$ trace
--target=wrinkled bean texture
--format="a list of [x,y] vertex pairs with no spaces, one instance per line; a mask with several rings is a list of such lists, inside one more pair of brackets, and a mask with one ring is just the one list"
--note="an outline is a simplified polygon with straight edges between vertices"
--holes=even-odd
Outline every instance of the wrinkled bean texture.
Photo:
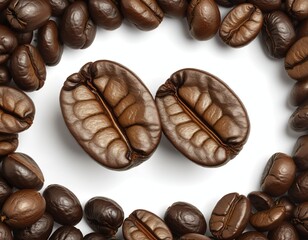
[[51,10],[52,16],[60,16],[64,13],[65,9],[69,6],[70,2],[70,0],[49,0],[49,3],[51,7]]
[[306,101],[305,101],[295,109],[295,110],[290,117],[288,123],[290,128],[294,130],[294,131],[301,132],[308,130],[308,102]]
[[245,232],[239,236],[236,240],[268,240],[268,239],[264,234],[257,231],[249,231]]
[[245,2],[247,0],[215,0],[217,4],[218,4],[224,7],[231,7]]
[[302,20],[308,18],[308,1],[304,0],[286,0],[286,9],[289,14],[294,18],[298,20]]
[[216,77],[206,72],[196,69],[183,69],[174,73],[164,84],[160,86],[156,94],[156,101],[159,111],[162,123],[164,133],[177,149],[189,159],[202,166],[218,166],[223,164],[237,155],[243,147],[248,138],[250,126],[248,115],[244,106],[237,96],[226,84]]
[[279,10],[281,6],[281,0],[247,0],[247,2],[252,4],[259,8],[262,12],[270,12],[275,10]]
[[299,240],[299,236],[296,229],[295,228],[291,223],[287,222],[284,222],[281,224],[276,228],[268,232],[268,235],[267,235],[270,240]]
[[295,208],[295,205],[290,199],[287,195],[285,195],[281,197],[276,200],[275,203],[276,206],[283,206],[285,208],[286,214],[286,220],[289,219],[291,219],[293,217],[293,213]]
[[0,85],[5,86],[9,85],[9,84],[11,81],[11,75],[9,69],[6,65],[0,65]]
[[8,27],[4,25],[0,25],[0,30],[1,34],[0,41],[0,65],[6,63],[9,59],[11,54],[18,44],[17,39],[15,35]]
[[299,234],[303,237],[308,238],[308,202],[304,202],[297,205],[294,211],[294,217],[292,221],[293,224],[297,230]]
[[251,204],[256,211],[260,211],[269,209],[275,205],[274,201],[272,197],[264,192],[260,191],[252,191],[254,192],[250,192],[247,196],[251,203]]
[[62,88],[60,95],[60,102],[63,116],[67,126],[74,137],[84,150],[94,159],[99,163],[108,168],[116,170],[122,170],[130,168],[143,162],[150,157],[157,147],[161,137],[161,126],[157,109],[152,95],[143,83],[133,72],[121,65],[114,62],[101,60],[93,63],[88,63],[82,67],[79,73],[76,73],[68,77]]
[[81,231],[77,228],[73,226],[61,226],[57,229],[56,229],[50,237],[49,240],[83,240],[83,235]]
[[2,206],[7,198],[11,195],[13,191],[11,186],[8,184],[6,180],[1,177],[0,178],[0,208],[2,208]]
[[293,183],[288,192],[289,197],[291,198],[293,202],[303,202],[308,201],[308,170],[306,170],[297,175],[294,182]]
[[296,165],[299,171],[306,170],[308,170],[308,135],[303,135],[298,138],[297,139],[293,149],[293,158]]
[[0,237],[1,235],[2,239],[7,240],[14,240],[13,235],[12,237],[11,229],[4,223],[0,222]]
[[166,15],[174,17],[184,17],[186,14],[187,7],[188,5],[188,1],[186,0],[157,0],[157,2],[160,7]]
[[5,156],[13,152],[17,149],[19,142],[18,138],[18,134],[12,134],[0,133],[0,156]]
[[307,99],[308,101],[308,79],[306,80],[304,80],[295,82],[290,93],[289,99],[289,103],[294,106],[299,106],[303,104]]
[[188,233],[186,234],[185,234],[178,239],[181,240],[210,240],[212,239],[202,234],[194,233]]

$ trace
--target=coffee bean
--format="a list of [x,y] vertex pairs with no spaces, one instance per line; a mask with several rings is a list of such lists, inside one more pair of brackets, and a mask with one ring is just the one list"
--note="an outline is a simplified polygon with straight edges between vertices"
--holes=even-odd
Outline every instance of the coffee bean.
[[294,105],[292,106],[297,106],[302,105],[307,99],[308,101],[308,78],[307,80],[303,80],[295,82],[292,89],[290,93],[289,100],[290,104]]
[[18,44],[17,39],[15,35],[8,27],[4,25],[0,25],[1,38],[0,39],[0,65],[5,63],[8,62],[9,59],[11,54],[17,46]]
[[157,2],[160,7],[166,15],[173,17],[184,17],[186,14],[187,7],[188,5],[188,1],[186,0],[157,0]]
[[286,9],[289,14],[293,17],[299,20],[304,20],[302,19],[308,18],[308,2],[305,0],[286,0]]
[[0,222],[0,233],[1,239],[6,240],[14,240],[13,235],[12,237],[11,229],[4,223]]
[[84,211],[85,217],[87,222],[92,229],[96,232],[98,232],[108,239],[115,236],[119,228],[122,224],[124,219],[124,213],[120,205],[111,199],[104,197],[93,197],[85,203]]
[[290,128],[295,131],[298,132],[302,132],[308,130],[308,102],[306,101],[305,101],[295,109],[295,110],[290,117],[288,123]]
[[0,133],[0,156],[4,156],[14,152],[17,149],[19,141],[18,140],[18,134],[12,134]]
[[179,238],[179,240],[210,240],[212,239],[204,235],[196,233],[188,233],[184,235]]
[[248,138],[250,126],[248,115],[243,104],[237,96],[226,84],[216,77],[206,72],[195,69],[183,69],[174,73],[158,90],[156,94],[156,103],[158,107],[162,123],[164,133],[177,149],[189,159],[202,166],[217,166],[225,163],[236,156],[240,151]]
[[70,0],[48,0],[50,5],[51,5],[51,12],[52,16],[57,16],[55,17],[61,16],[69,5],[70,4]]
[[24,228],[29,226],[33,224],[40,219],[43,215],[45,211],[45,206],[46,206],[44,198],[42,197],[40,193],[33,189],[23,189],[15,192],[10,195],[6,200],[2,208],[1,217],[1,221],[7,224],[13,229],[20,228]]
[[57,229],[56,229],[50,237],[49,240],[83,240],[83,236],[81,231],[77,228],[73,226],[61,226]]
[[293,217],[293,213],[295,208],[295,204],[292,202],[288,196],[285,195],[281,197],[276,200],[275,203],[276,206],[283,206],[285,208],[286,214],[286,220],[291,219]]
[[6,180],[1,177],[0,178],[0,209],[1,209],[6,199],[11,195],[13,191],[12,192],[12,187],[8,184]]
[[282,240],[280,239],[287,240],[298,240],[300,239],[296,229],[295,228],[291,223],[287,222],[283,222],[276,228],[268,232],[268,233],[267,237],[271,240]]
[[308,237],[308,202],[304,202],[297,205],[294,211],[294,217],[292,221],[293,224],[297,230],[301,237],[303,237],[303,239],[307,239]]
[[164,240],[173,240],[172,234],[167,226],[162,219],[155,214],[146,210],[139,209],[133,211],[123,222],[122,230],[123,236],[125,240],[147,239]]
[[249,231],[248,231],[240,235],[236,240],[268,240],[268,239],[264,234],[257,231],[251,231],[253,230]]
[[218,30],[220,25],[221,19],[219,8],[214,0],[191,0],[187,8],[187,22],[189,27],[189,31],[191,35],[194,39],[201,40],[207,40],[214,37]]
[[11,75],[9,69],[6,65],[0,65],[0,85],[6,85],[6,86],[10,84],[11,80]]
[[263,17],[262,13],[260,9],[251,4],[241,4],[234,8],[226,15],[221,24],[219,32],[219,35],[224,42],[230,46],[235,47],[241,47],[246,45],[256,38],[260,31],[262,27]]
[[108,240],[108,238],[105,238],[102,234],[94,232],[93,232],[91,233],[90,233],[84,236],[83,240]]
[[304,20],[300,22],[300,23],[297,27],[297,39],[301,39],[300,38],[308,36],[308,18]]
[[19,45],[12,54],[10,61],[10,68],[13,79],[16,84],[21,90],[26,91],[33,91],[38,90],[43,87],[46,77],[46,68],[43,60],[38,50],[34,46],[27,44]]
[[293,149],[293,158],[298,170],[302,171],[303,170],[308,170],[308,135],[302,135],[297,139]]
[[7,7],[11,0],[1,0],[0,3],[0,13],[2,11]]
[[201,211],[190,203],[182,202],[176,202],[167,208],[164,216],[164,220],[174,236],[179,237],[187,233],[192,233],[205,234],[207,226],[205,218]]
[[282,0],[247,0],[247,2],[252,4],[259,8],[262,12],[270,12],[275,10],[279,10],[281,5]]
[[15,35],[17,39],[19,45],[27,44],[31,44],[31,43],[33,39],[33,31],[29,31],[31,32],[24,32],[26,33],[19,32],[15,32]]
[[88,63],[82,67],[79,73],[72,74],[65,82],[60,94],[60,103],[63,116],[67,126],[74,137],[86,152],[94,159],[105,167],[116,170],[124,170],[138,165],[150,157],[158,145],[161,135],[161,127],[158,112],[152,96],[150,92],[138,77],[132,71],[117,63],[103,60],[92,63]]
[[45,198],[46,202],[46,211],[51,214],[54,220],[55,221],[60,224],[73,226],[80,222],[83,216],[82,207],[78,199],[74,193],[67,188],[61,185],[57,184],[51,184],[46,187],[43,193],[43,197]]
[[128,1],[124,0],[120,0],[120,4],[121,10],[125,18],[139,29],[141,30],[148,31],[152,30],[158,27],[162,21],[164,16],[163,12],[155,0],[149,0],[145,1],[141,0],[132,0]]
[[270,196],[264,192],[260,191],[252,191],[254,192],[250,192],[247,196],[255,210],[260,211],[269,209],[274,206],[274,199]]
[[[27,129],[32,125],[35,113],[35,108],[34,104],[30,98],[25,94],[21,91],[11,87],[0,86],[0,105],[2,110],[0,112],[0,132],[12,134],[16,133],[21,132]],[[11,104],[5,104],[9,102]]]
[[233,239],[239,236],[247,226],[249,220],[251,208],[250,202],[247,197],[244,196],[237,193],[230,193],[223,196],[216,204],[214,208],[210,217],[209,224],[210,231],[215,238],[227,240]]
[[298,175],[296,177],[293,183],[288,192],[288,196],[295,202],[303,202],[308,201],[308,170],[307,170],[303,172],[302,172]]
[[215,0],[217,3],[218,4],[224,7],[231,7],[245,2],[247,0]]
[[35,161],[29,156],[23,153],[15,152],[5,157],[2,163],[2,169],[3,177],[13,186],[20,189],[33,189],[40,190],[43,186],[44,182],[44,178],[43,174],[41,170]]

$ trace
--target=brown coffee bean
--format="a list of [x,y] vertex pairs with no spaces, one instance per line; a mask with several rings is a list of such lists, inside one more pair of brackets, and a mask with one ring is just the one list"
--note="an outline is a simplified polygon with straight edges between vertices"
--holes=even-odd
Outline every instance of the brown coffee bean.
[[224,7],[231,7],[245,2],[247,0],[215,0],[217,4],[218,4]]
[[83,240],[108,240],[108,238],[105,238],[102,234],[94,232],[93,232],[91,233],[90,233],[84,236]]
[[260,9],[251,4],[241,4],[234,8],[226,15],[221,24],[219,32],[219,35],[224,42],[230,46],[235,47],[241,47],[246,45],[256,38],[260,31],[262,27],[263,17],[262,13]]
[[140,209],[134,211],[125,219],[123,223],[122,230],[123,236],[125,240],[136,240],[136,238],[141,239],[169,240],[173,240],[172,234],[167,226],[162,219],[155,214],[146,210]]
[[1,217],[1,221],[6,223],[8,225],[13,229],[20,228],[24,228],[29,226],[33,224],[40,219],[43,215],[45,211],[45,201],[43,197],[42,197],[40,193],[33,189],[23,189],[15,192],[10,195],[6,200],[2,208]]
[[308,102],[306,101],[305,101],[295,109],[295,110],[290,117],[289,120],[288,125],[289,123],[290,128],[297,132],[302,132],[308,130]]
[[2,11],[7,7],[11,0],[1,0],[0,3],[0,13]]
[[286,214],[286,220],[291,219],[293,217],[293,213],[295,208],[295,204],[292,202],[288,196],[285,195],[281,197],[276,200],[275,203],[276,206],[283,206],[285,208]]
[[43,60],[38,50],[34,46],[27,44],[23,45],[20,45],[16,48],[11,57],[10,62],[10,68],[13,79],[16,84],[21,90],[26,91],[33,91],[38,90],[43,87],[46,77],[46,68]]
[[239,236],[236,240],[268,240],[268,239],[263,233],[256,231],[248,231],[244,233]]
[[308,100],[308,78],[307,80],[303,80],[295,82],[292,89],[290,93],[289,100],[290,104],[294,105],[292,106],[297,106],[301,105],[306,101]]
[[124,0],[120,0],[120,2],[121,10],[125,18],[139,29],[145,31],[149,31],[154,29],[158,27],[162,21],[164,16],[163,12],[155,0],[146,0],[148,1],[140,0],[132,0],[128,1]]
[[4,86],[0,86],[0,105],[2,110],[0,112],[0,132],[12,134],[16,133],[21,132],[27,129],[32,125],[35,113],[35,107],[33,102],[26,94],[19,90],[11,87]]
[[279,10],[280,9],[282,0],[247,0],[247,2],[252,4],[259,8],[262,12],[270,12],[275,10]]
[[251,209],[250,201],[244,196],[237,193],[229,193],[221,198],[216,204],[213,210],[209,221],[209,225],[210,231],[215,238],[219,239],[230,240],[235,238],[239,236],[243,231],[246,227],[248,223]]
[[207,40],[215,36],[219,28],[221,20],[220,12],[218,6],[214,0],[191,0],[187,8],[187,22],[189,27],[189,31],[192,37],[198,40]]
[[174,17],[183,17],[186,15],[186,11],[188,6],[188,1],[186,0],[157,0],[157,2],[160,7],[166,15]]
[[43,186],[44,182],[44,178],[43,174],[41,170],[35,161],[29,156],[23,153],[15,152],[5,157],[2,163],[2,173],[4,178],[13,186],[20,189],[33,189],[40,190]]
[[302,172],[298,175],[296,177],[293,183],[288,192],[288,195],[292,201],[297,203],[299,202],[303,202],[308,201],[308,170],[307,170],[303,172]]
[[302,171],[303,170],[308,170],[308,135],[303,135],[299,137],[296,142],[293,149],[293,158],[298,170]]
[[300,23],[297,27],[297,39],[301,39],[300,38],[308,36],[308,18],[304,20],[300,22]]
[[9,59],[11,54],[17,46],[18,44],[17,39],[14,33],[8,27],[4,25],[0,25],[0,30],[1,34],[0,41],[0,65],[5,63],[8,62]]
[[17,149],[19,141],[18,140],[18,134],[12,134],[0,133],[0,156],[4,156],[14,152]]
[[292,220],[292,222],[295,227],[300,235],[303,239],[307,239],[308,237],[308,202],[304,202],[297,205],[294,211],[294,217]]
[[164,133],[171,142],[181,153],[194,162],[202,166],[218,166],[227,162],[239,153],[247,140],[249,133],[250,125],[248,115],[242,102],[228,86],[222,81],[216,77],[206,72],[196,69],[182,69],[172,74],[170,78],[159,88],[156,94],[156,103],[158,107],[160,115]]
[[308,2],[305,0],[286,0],[286,9],[289,14],[294,18],[299,19],[297,20],[302,20],[306,18],[308,18]]
[[283,222],[276,228],[268,232],[268,233],[267,237],[271,240],[298,240],[300,239],[296,229],[295,228],[291,223],[287,222]]
[[24,32],[26,33],[19,32],[15,32],[15,35],[17,39],[19,45],[27,44],[31,44],[31,43],[33,39],[33,31],[29,31],[31,32]]
[[292,158],[286,154],[282,153],[274,153],[268,161],[263,172],[261,180],[261,190],[273,197],[277,197],[287,192],[292,184],[295,178],[296,172],[296,166]]
[[13,235],[12,237],[11,229],[4,223],[0,222],[0,235],[1,239],[6,240],[14,240]]
[[6,65],[0,65],[0,85],[4,85],[6,86],[10,84],[11,80],[11,75],[9,69]]
[[83,235],[81,231],[77,228],[73,226],[60,226],[60,227],[56,229],[50,237],[49,240],[83,240]]
[[195,233],[188,233],[184,235],[179,238],[179,240],[211,240],[211,238],[201,234]]
[[0,209],[1,209],[6,199],[11,195],[13,191],[12,192],[12,187],[8,184],[6,180],[1,177],[0,178]]
[[252,191],[254,192],[250,192],[247,196],[255,210],[260,211],[266,210],[269,209],[274,206],[274,199],[270,196],[264,192],[260,191]]
[[48,0],[50,5],[51,5],[51,12],[52,16],[61,16],[69,5],[70,3],[70,1],[68,0]]

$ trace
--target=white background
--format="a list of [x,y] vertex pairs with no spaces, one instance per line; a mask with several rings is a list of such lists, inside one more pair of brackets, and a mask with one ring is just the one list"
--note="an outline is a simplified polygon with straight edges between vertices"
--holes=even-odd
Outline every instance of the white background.
[[[18,151],[28,154],[38,163],[45,176],[45,184],[42,191],[50,184],[58,183],[65,186],[75,193],[83,206],[93,196],[104,196],[114,200],[123,208],[126,218],[133,210],[141,208],[151,211],[163,218],[164,213],[168,206],[177,201],[185,201],[194,205],[203,212],[208,222],[212,210],[218,200],[227,193],[236,192],[246,195],[251,191],[258,190],[262,172],[270,156],[276,152],[291,154],[296,140],[302,133],[295,133],[288,129],[288,120],[295,108],[288,105],[288,97],[294,82],[287,75],[283,66],[283,60],[275,60],[268,57],[262,43],[260,36],[247,46],[238,49],[234,49],[224,44],[217,35],[208,41],[198,41],[191,38],[188,31],[186,20],[166,17],[160,26],[152,31],[144,32],[125,22],[117,30],[109,31],[98,28],[96,39],[89,48],[82,50],[65,49],[60,63],[54,67],[48,67],[46,83],[41,90],[27,94],[33,99],[36,106],[36,113],[33,125],[26,131],[20,134]],[[154,96],[158,87],[166,81],[171,74],[180,69],[190,67],[205,70],[220,78],[232,88],[244,104],[250,117],[251,129],[248,141],[238,156],[222,167],[214,168],[205,168],[197,165],[184,157],[163,137],[158,148],[151,158],[144,163],[132,169],[120,172],[106,169],[90,158],[79,146],[66,127],[61,114],[59,103],[59,93],[63,83],[69,75],[78,71],[86,62],[106,59],[115,61],[127,67],[140,77]],[[91,231],[83,219],[77,226],[85,235]],[[220,8],[222,17],[226,14],[226,9]]]

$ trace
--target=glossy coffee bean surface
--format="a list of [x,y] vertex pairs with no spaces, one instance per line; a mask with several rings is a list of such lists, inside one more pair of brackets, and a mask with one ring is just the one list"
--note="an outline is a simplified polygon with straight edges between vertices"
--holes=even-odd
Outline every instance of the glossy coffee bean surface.
[[70,0],[48,0],[51,7],[51,10],[52,16],[60,16],[64,13],[65,9],[69,6],[70,2]]
[[0,25],[1,38],[0,39],[0,65],[3,64],[7,63],[9,59],[11,54],[17,46],[18,44],[17,39],[13,31],[11,31],[8,27],[4,25]]
[[9,154],[14,152],[17,148],[19,143],[18,136],[18,134],[14,134],[0,133],[0,156],[5,156]]
[[245,232],[241,234],[238,238],[235,239],[237,240],[268,240],[268,238],[263,233],[256,231],[251,230],[246,232]]
[[308,202],[304,202],[297,205],[294,211],[293,219],[292,222],[295,227],[300,235],[303,239],[307,239],[308,237],[308,227],[307,229],[308,221]]
[[299,105],[291,115],[288,122],[290,128],[295,131],[298,132],[304,132],[308,130],[308,101],[304,101],[303,103]]
[[296,229],[295,228],[290,222],[283,222],[276,228],[268,232],[267,237],[271,240],[281,240],[279,239],[288,240],[298,240],[300,239]]
[[269,209],[274,206],[274,199],[269,195],[264,192],[260,191],[252,191],[254,192],[250,192],[247,196],[251,203],[251,204],[256,211],[260,211]]
[[104,237],[102,234],[94,232],[90,233],[88,233],[88,234],[84,236],[83,240],[106,240],[109,238]]
[[11,229],[4,223],[0,222],[0,237],[1,235],[2,239],[7,240],[14,240],[13,235],[12,237]]
[[298,203],[299,202],[303,202],[308,201],[308,170],[306,170],[304,171],[299,173],[296,177],[292,185],[289,190],[288,194],[291,200]]
[[289,103],[294,106],[299,106],[303,104],[304,102],[308,100],[308,79],[306,80],[304,80],[295,82],[291,90],[289,98]]
[[0,65],[0,85],[4,86],[8,86],[10,84],[11,80],[11,76],[9,68],[5,65]]
[[61,226],[53,232],[49,239],[50,240],[83,240],[83,235],[81,231],[77,228],[73,226]]
[[188,3],[188,1],[186,0],[157,0],[157,2],[158,4],[165,14],[165,15],[173,17],[184,17],[186,14]]
[[6,180],[1,177],[0,178],[0,208],[2,208],[2,206],[7,198],[13,193],[13,191],[12,187],[8,184]]
[[279,10],[280,9],[282,0],[247,0],[247,2],[252,4],[259,8],[262,12],[270,12],[275,10]]
[[211,238],[206,236],[202,234],[194,233],[188,233],[184,235],[179,238],[179,240],[211,240]]
[[308,135],[303,135],[299,137],[298,137],[295,143],[293,150],[293,158],[296,165],[299,171],[308,170]]
[[302,20],[308,18],[308,2],[305,0],[286,0],[286,9],[289,14],[294,18],[298,20]]

